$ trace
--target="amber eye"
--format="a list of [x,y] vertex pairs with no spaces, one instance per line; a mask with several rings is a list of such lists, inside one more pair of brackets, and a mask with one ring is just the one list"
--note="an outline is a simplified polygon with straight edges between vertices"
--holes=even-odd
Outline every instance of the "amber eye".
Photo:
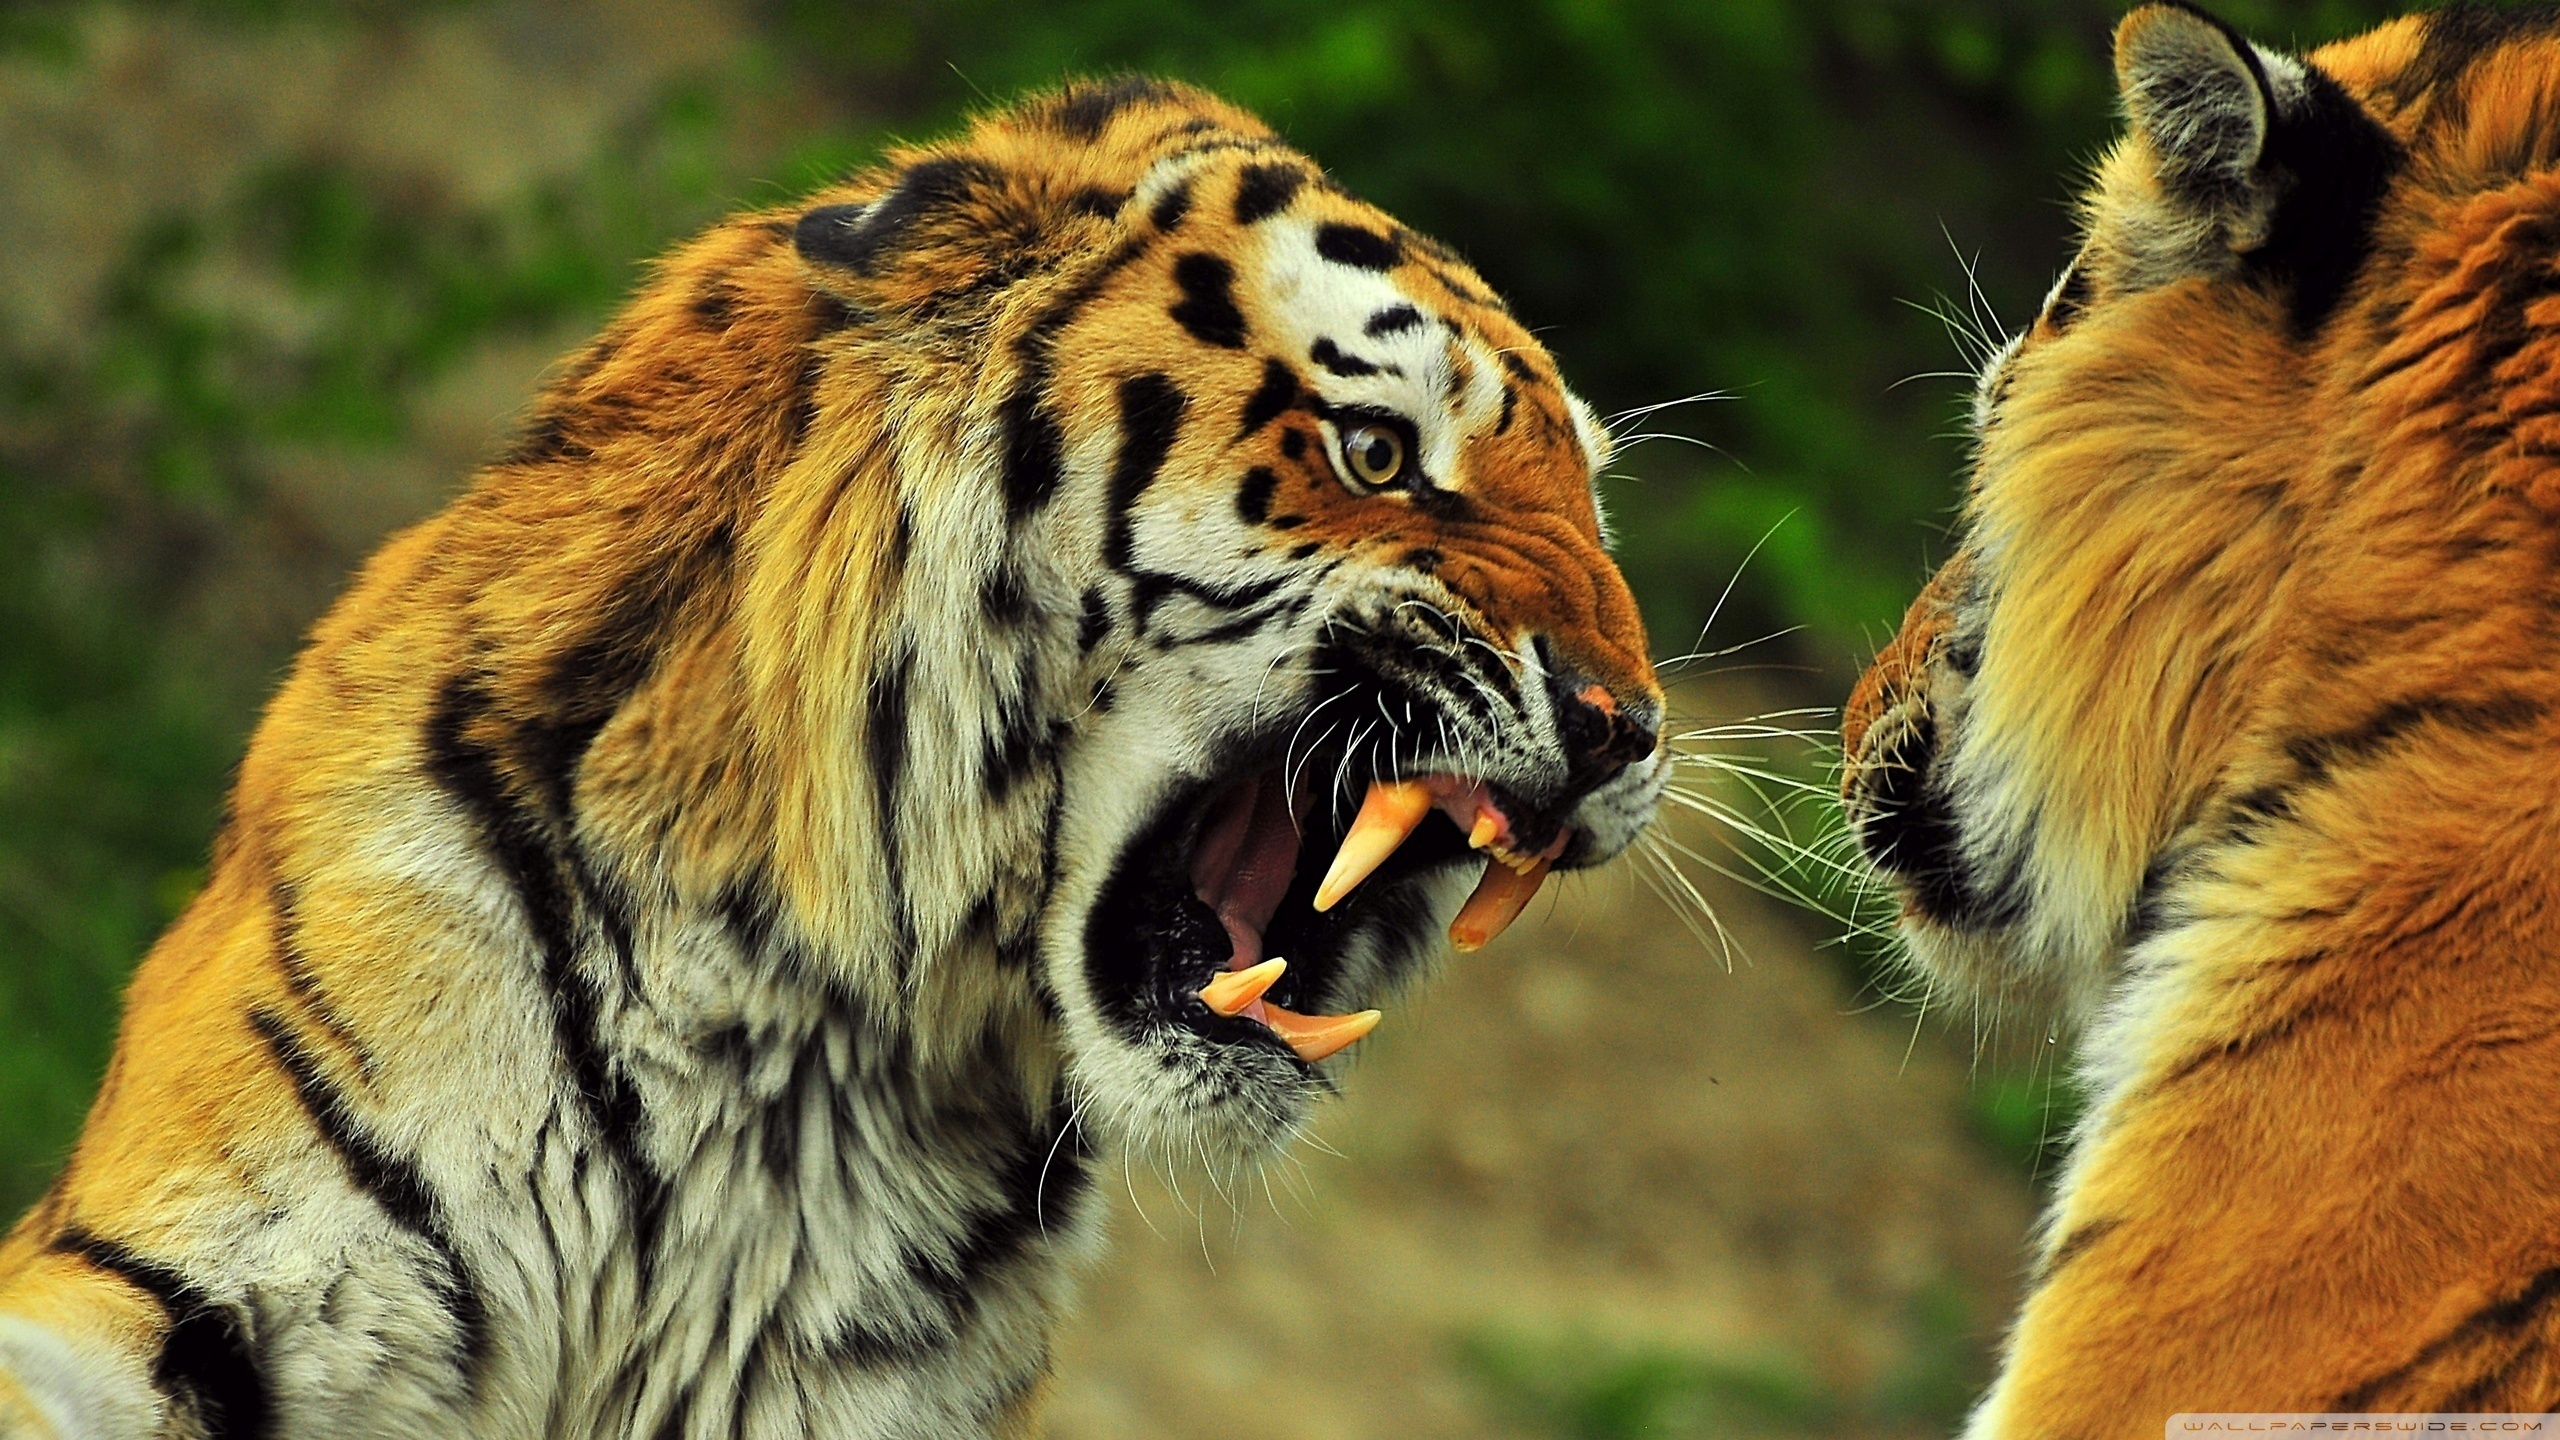
[[1401,477],[1406,465],[1406,446],[1403,437],[1386,425],[1364,424],[1352,428],[1343,436],[1342,451],[1347,472],[1360,485],[1373,489],[1382,489],[1394,483]]

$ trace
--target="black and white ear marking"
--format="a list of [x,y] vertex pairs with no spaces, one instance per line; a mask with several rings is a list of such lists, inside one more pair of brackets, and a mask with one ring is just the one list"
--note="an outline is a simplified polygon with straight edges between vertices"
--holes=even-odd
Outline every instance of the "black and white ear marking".
[[2115,61],[2121,96],[2133,131],[2149,144],[2165,195],[2196,220],[2214,226],[2232,250],[2245,252],[2264,241],[2275,200],[2262,164],[2279,104],[2263,55],[2243,37],[2221,21],[2183,5],[2158,4],[2131,13],[2117,30]]
[[2155,3],[2132,12],[2116,30],[2116,69],[2131,129],[2154,169],[2156,194],[2122,204],[2113,232],[2119,267],[2110,274],[2110,289],[2141,290],[2194,274],[2241,275],[2286,291],[2291,328],[2298,337],[2316,333],[2344,299],[2369,255],[2380,206],[2406,158],[2399,141],[2334,78],[2300,58],[2254,45],[2223,22],[2185,3]]

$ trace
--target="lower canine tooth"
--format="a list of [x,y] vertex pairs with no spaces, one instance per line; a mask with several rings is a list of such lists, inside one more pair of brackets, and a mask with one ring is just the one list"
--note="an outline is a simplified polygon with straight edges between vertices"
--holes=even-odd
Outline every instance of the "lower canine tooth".
[[1418,781],[1386,782],[1373,782],[1360,811],[1337,852],[1314,898],[1314,909],[1326,912],[1378,868],[1411,834],[1433,807],[1434,797],[1426,784]]
[[1274,1005],[1265,1004],[1262,1021],[1285,1041],[1301,1059],[1313,1065],[1351,1045],[1375,1029],[1382,1018],[1381,1011],[1369,1010],[1341,1016],[1303,1016]]
[[1286,960],[1275,957],[1243,970],[1223,972],[1197,993],[1211,1010],[1223,1016],[1233,1017],[1243,1012],[1272,987],[1286,970]]
[[1462,953],[1478,950],[1509,927],[1536,894],[1550,869],[1550,861],[1538,860],[1519,871],[1500,863],[1488,863],[1480,882],[1452,923],[1449,932],[1454,947]]

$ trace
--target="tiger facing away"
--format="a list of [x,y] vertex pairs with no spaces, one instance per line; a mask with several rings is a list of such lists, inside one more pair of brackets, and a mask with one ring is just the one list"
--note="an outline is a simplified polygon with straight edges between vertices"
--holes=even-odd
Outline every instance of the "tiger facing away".
[[1592,486],[1609,441],[1537,343],[1452,253],[1348,195],[1251,117],[1189,88],[1128,80],[1038,96],[789,210],[739,215],[675,251],[541,400],[521,441],[443,513],[390,541],[318,628],[250,744],[206,888],[142,965],[96,1110],[59,1180],[0,1248],[0,1435],[58,1437],[949,1436],[1027,1433],[1075,1266],[1097,1248],[1096,1158],[1136,1145],[1245,1165],[1285,1144],[1332,1082],[1318,1064],[1376,1022],[1365,1006],[1440,951],[1490,939],[1555,869],[1608,860],[1647,823],[1662,785],[1661,698],[1631,595],[1603,551]]
[[2299,57],[2256,47],[2201,11],[2154,4],[2122,21],[2114,55],[2129,127],[2084,200],[2085,243],[2033,324],[1987,367],[1963,542],[1856,690],[1846,716],[1846,805],[1864,850],[1892,881],[1910,954],[1933,981],[1993,1006],[2055,1004],[2077,1019],[2087,1101],[2002,1369],[1967,1432],[1975,1437],[2156,1437],[2174,1412],[2560,1410],[2560,14],[2447,7]]

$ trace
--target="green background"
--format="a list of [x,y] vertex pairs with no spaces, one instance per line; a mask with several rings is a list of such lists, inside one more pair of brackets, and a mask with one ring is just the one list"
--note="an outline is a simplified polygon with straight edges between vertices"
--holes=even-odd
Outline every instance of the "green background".
[[[230,765],[290,646],[292,625],[233,625],[198,604],[206,568],[271,536],[269,499],[295,464],[386,464],[415,446],[418,399],[495,348],[572,340],[630,287],[639,260],[733,203],[768,203],[864,162],[893,136],[929,137],[980,103],[1071,74],[1135,68],[1198,81],[1256,110],[1360,193],[1462,249],[1554,350],[1602,413],[1714,393],[1655,415],[1603,491],[1663,656],[1769,638],[1739,654],[1812,702],[1830,704],[1946,544],[1970,344],[2028,316],[2069,249],[2071,184],[2111,133],[2106,37],[2118,7],[2079,0],[1322,0],[772,3],[744,7],[751,44],[732,65],[651,92],[588,148],[517,184],[438,194],[323,152],[258,156],[222,184],[137,200],[112,217],[91,279],[32,319],[22,284],[0,324],[0,1211],[30,1200],[70,1140],[104,1060],[123,976],[197,883]],[[115,9],[18,5],[0,11],[0,89],[78,84]],[[1524,1384],[1561,1434],[1638,1434],[1651,1410],[1714,1378],[1606,1374],[1599,1391]],[[393,27],[417,7],[244,2],[167,5],[205,34]],[[2225,12],[2267,40],[2313,42],[2371,24],[2380,5],[2235,0]],[[2044,1099],[1989,1085],[1984,1127],[2032,1152]],[[273,602],[298,624],[362,547],[321,538],[314,587]]]

